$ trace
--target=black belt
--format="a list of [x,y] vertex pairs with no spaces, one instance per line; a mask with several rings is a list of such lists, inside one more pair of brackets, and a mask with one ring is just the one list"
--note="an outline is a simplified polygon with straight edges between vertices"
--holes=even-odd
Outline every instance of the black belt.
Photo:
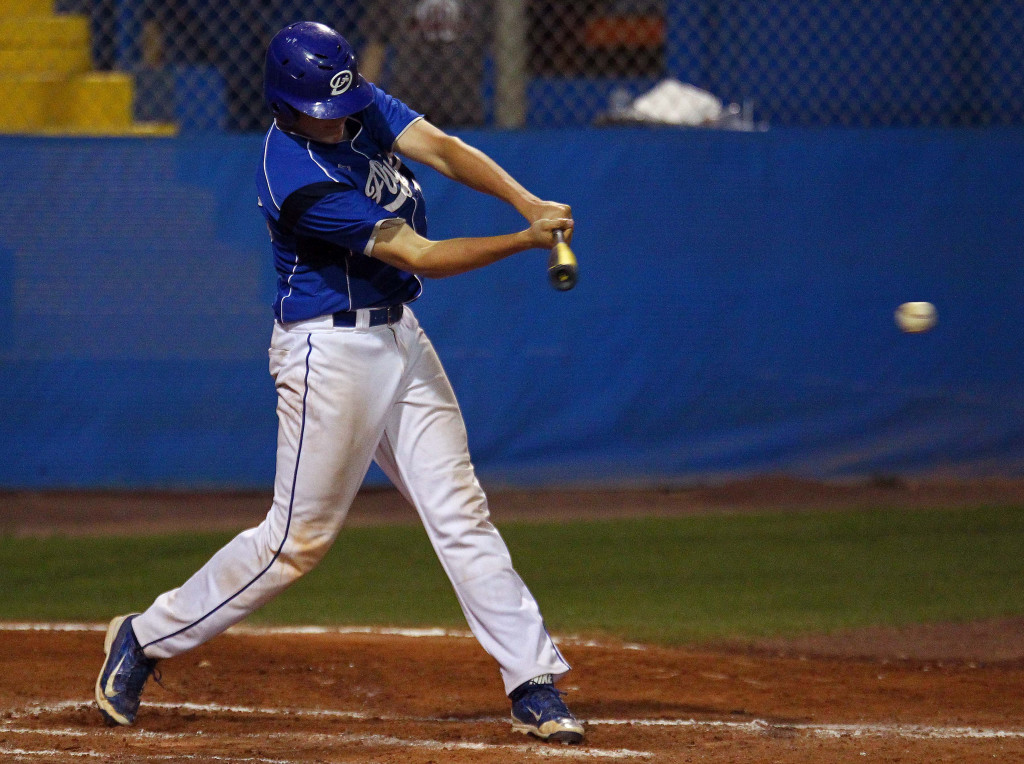
[[[404,310],[404,305],[400,305],[378,308],[369,310],[369,327],[395,324],[401,320]],[[357,326],[357,311],[341,311],[333,314],[333,326],[353,328]]]

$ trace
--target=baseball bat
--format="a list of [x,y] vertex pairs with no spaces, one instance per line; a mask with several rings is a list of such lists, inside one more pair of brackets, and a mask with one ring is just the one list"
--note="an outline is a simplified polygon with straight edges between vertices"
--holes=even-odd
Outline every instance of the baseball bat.
[[555,244],[551,250],[548,262],[548,274],[551,285],[559,291],[566,291],[572,289],[577,283],[577,262],[576,257],[564,238],[563,230],[554,230]]

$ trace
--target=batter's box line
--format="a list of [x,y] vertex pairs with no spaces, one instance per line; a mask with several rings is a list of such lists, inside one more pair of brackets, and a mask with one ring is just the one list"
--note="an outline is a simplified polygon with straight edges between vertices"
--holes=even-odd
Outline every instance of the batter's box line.
[[764,734],[781,731],[795,731],[822,737],[897,737],[907,739],[1024,739],[1024,730],[1004,730],[969,727],[943,727],[923,725],[851,724],[775,723],[757,719],[742,722],[738,721],[684,719],[595,719],[586,721],[588,726],[613,725],[624,725],[656,727],[676,727],[729,729]]
[[[78,750],[72,751],[53,749],[37,749],[11,748],[0,745],[0,756],[9,757],[17,757],[21,759],[54,759],[65,762],[68,758],[109,760],[111,754],[106,752],[87,750]],[[178,761],[182,760],[211,761],[244,764],[299,764],[293,760],[246,757],[228,757],[217,755],[203,754],[133,754],[133,760],[140,761]]]
[[[230,714],[264,716],[287,718],[331,718],[364,721],[451,723],[455,722],[470,723],[494,723],[505,721],[496,717],[454,718],[394,716],[363,712],[328,709],[279,708],[210,703],[146,701],[143,708],[209,714]],[[62,713],[66,711],[86,709],[95,706],[92,700],[68,700],[49,704],[33,704],[24,708],[8,710],[6,717],[10,721],[43,715]],[[6,729],[4,721],[0,721],[0,730]],[[133,728],[123,728],[135,732],[144,732]]]
[[[793,731],[821,737],[896,737],[906,739],[1024,739],[1024,730],[1006,730],[971,727],[944,727],[924,725],[775,723],[758,719],[743,721],[691,719],[584,719],[586,726],[621,726],[723,729],[752,734],[768,734],[781,731]],[[277,708],[219,704],[153,702],[145,704],[148,708],[196,713],[253,715],[286,718],[336,718],[353,720],[414,723],[435,723],[492,724],[506,721],[494,716],[475,719],[384,715],[354,711],[326,709]],[[92,707],[92,701],[69,700],[47,705],[39,704],[6,713],[6,721],[0,722],[0,731],[11,731],[10,722],[28,717]],[[160,734],[137,730],[130,730],[136,734]],[[630,755],[645,756],[646,752],[630,752]]]
[[[655,755],[650,752],[625,749],[612,749],[556,747],[529,741],[517,745],[402,738],[390,735],[345,733],[278,732],[209,734],[200,730],[184,733],[159,732],[125,728],[119,728],[126,738],[133,739],[160,740],[200,739],[213,745],[221,738],[239,739],[300,741],[305,743],[316,742],[324,745],[345,746],[359,745],[370,748],[404,748],[424,750],[492,752],[506,752],[520,757],[533,756],[544,758],[592,759],[624,760],[629,759],[650,759]],[[0,723],[0,731],[9,736],[75,737],[79,738],[99,734],[94,730],[63,728],[40,728],[16,727]],[[239,758],[182,754],[183,758],[228,761],[245,761],[280,764],[294,764],[295,759]],[[37,750],[17,749],[18,754],[50,757],[60,753],[54,749]],[[158,760],[172,757],[132,753],[133,759]],[[83,755],[103,757],[107,755],[89,751]],[[0,748],[0,753],[13,753],[15,749]]]

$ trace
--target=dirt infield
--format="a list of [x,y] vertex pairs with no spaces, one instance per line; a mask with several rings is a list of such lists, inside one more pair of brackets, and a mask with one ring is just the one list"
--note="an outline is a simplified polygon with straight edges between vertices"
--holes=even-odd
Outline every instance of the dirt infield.
[[107,730],[89,699],[101,656],[100,626],[88,631],[0,631],[3,645],[0,690],[0,755],[11,761],[57,762],[89,759],[116,762],[401,762],[409,764],[530,761],[775,762],[937,762],[1024,761],[1024,661],[990,664],[852,659],[562,642],[575,670],[564,684],[573,708],[586,722],[589,736],[584,746],[549,745],[511,733],[495,667],[473,639],[459,635],[229,633],[188,654],[163,662],[163,686],[150,683],[135,728]]
[[[136,727],[107,730],[90,700],[102,655],[103,625],[0,625],[0,759],[29,762],[101,761],[124,762],[453,762],[609,761],[695,762],[1024,762],[1024,619],[973,624],[866,630],[797,640],[672,648],[560,638],[561,647],[576,668],[563,684],[571,706],[589,727],[584,746],[547,745],[510,732],[507,704],[494,663],[467,634],[379,630],[233,630],[194,651],[162,663],[162,685],[149,683]],[[953,484],[878,481],[858,486],[827,486],[776,478],[720,486],[641,492],[491,493],[497,520],[558,518],[588,505],[591,516],[737,511],[822,507],[1024,505],[1023,486],[1012,482]],[[201,525],[224,528],[251,524],[265,513],[265,497],[245,494],[218,495],[200,508],[176,494],[132,495],[8,494],[3,532],[15,534],[129,532]],[[388,492],[367,492],[353,511],[352,523],[416,521]]]

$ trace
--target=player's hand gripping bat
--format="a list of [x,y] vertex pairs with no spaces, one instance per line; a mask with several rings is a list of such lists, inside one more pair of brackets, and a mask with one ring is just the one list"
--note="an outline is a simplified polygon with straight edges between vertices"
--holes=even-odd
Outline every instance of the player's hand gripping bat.
[[556,242],[551,250],[548,262],[548,274],[551,285],[559,291],[566,291],[572,289],[577,283],[577,262],[576,257],[564,238],[563,230],[554,230],[554,237]]

